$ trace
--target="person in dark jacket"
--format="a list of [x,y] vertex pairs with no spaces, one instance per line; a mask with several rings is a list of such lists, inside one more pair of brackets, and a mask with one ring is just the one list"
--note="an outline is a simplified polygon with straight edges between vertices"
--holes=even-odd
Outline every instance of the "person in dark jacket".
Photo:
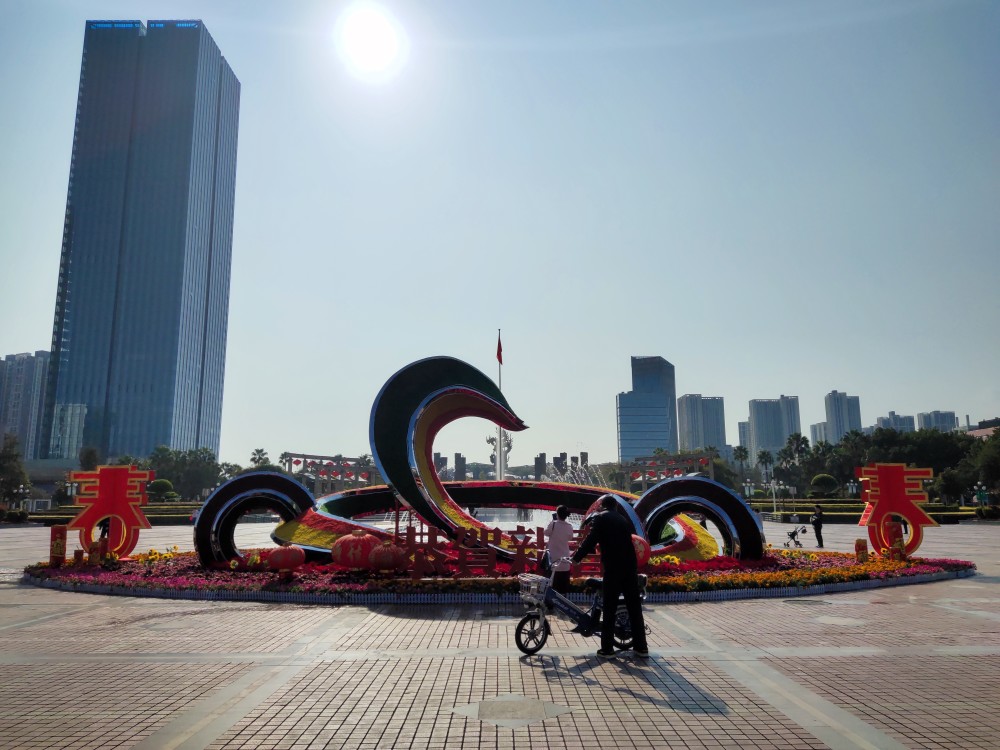
[[633,651],[638,656],[649,656],[638,579],[638,568],[635,550],[632,540],[633,525],[616,510],[618,500],[613,494],[600,497],[602,511],[589,519],[589,533],[572,558],[577,563],[599,546],[603,575],[603,589],[604,611],[602,617],[601,647],[596,654],[604,659],[614,657],[614,625],[618,599],[620,594],[624,595],[633,634]]
[[822,525],[823,527],[823,511],[819,503],[814,506],[814,512],[810,519],[811,524],[813,528],[818,548],[823,548]]

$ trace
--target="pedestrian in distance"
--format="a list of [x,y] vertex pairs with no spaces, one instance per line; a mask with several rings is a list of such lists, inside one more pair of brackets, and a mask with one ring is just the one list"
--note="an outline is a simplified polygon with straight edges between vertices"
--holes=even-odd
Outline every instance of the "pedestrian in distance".
[[573,526],[566,520],[570,514],[567,506],[561,505],[553,516],[552,520],[545,529],[546,551],[550,561],[556,561],[552,567],[553,573],[552,586],[555,591],[564,595],[568,593],[569,589],[571,564],[564,559],[570,557],[570,544],[574,535]]
[[589,533],[573,556],[573,561],[578,562],[599,547],[603,576],[603,604],[601,643],[597,655],[602,658],[615,657],[614,642],[615,613],[619,596],[623,594],[630,621],[633,637],[633,652],[640,657],[649,656],[638,579],[638,564],[632,539],[633,527],[629,520],[617,511],[618,500],[615,495],[607,494],[600,498],[601,512],[589,519]]
[[823,548],[822,525],[823,527],[823,511],[820,504],[816,503],[814,507],[814,511],[810,519],[811,524],[813,528],[818,548]]

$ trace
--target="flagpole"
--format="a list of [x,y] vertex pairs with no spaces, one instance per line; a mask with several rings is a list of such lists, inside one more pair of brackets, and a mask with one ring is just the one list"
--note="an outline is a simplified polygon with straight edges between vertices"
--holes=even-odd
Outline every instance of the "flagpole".
[[[503,457],[503,444],[502,440],[503,434],[503,429],[498,424],[497,433],[496,466],[496,477],[497,481],[503,481],[505,475]],[[501,334],[501,329],[498,327],[498,343],[497,348],[498,370],[498,387],[502,392],[502,357]]]

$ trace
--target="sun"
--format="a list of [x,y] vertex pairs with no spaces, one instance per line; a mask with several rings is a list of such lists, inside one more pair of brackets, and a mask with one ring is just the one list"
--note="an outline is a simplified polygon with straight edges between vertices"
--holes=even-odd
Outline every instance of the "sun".
[[408,41],[405,31],[397,20],[388,10],[373,2],[361,1],[348,6],[338,18],[334,32],[335,43],[338,54],[352,75],[369,82],[384,82],[394,77],[405,64],[408,53]]

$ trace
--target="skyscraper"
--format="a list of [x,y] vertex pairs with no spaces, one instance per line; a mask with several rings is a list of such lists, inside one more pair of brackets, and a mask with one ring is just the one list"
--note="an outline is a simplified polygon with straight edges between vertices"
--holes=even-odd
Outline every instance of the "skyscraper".
[[774,459],[778,450],[784,447],[790,435],[801,432],[798,400],[797,396],[782,396],[778,399],[756,399],[749,402],[750,461],[756,463],[760,451],[769,451]]
[[724,401],[722,397],[704,397],[699,394],[687,394],[678,398],[678,423],[679,443],[681,451],[713,447],[721,451],[726,445],[725,430]]
[[835,445],[850,431],[862,431],[859,396],[851,396],[835,390],[825,396],[826,429],[827,441]]
[[651,455],[657,447],[676,454],[678,448],[677,435],[677,414],[674,366],[659,356],[631,357],[632,391],[617,394],[618,453],[620,462],[628,462],[639,456]]
[[145,455],[160,444],[177,449],[208,447],[218,454],[227,328],[240,84],[201,21],[90,21],[86,24],[48,380],[44,443],[51,458],[74,458],[83,445],[94,446],[102,456]]
[[944,432],[948,432],[957,429],[958,425],[958,421],[955,412],[951,411],[934,411],[930,412],[917,414],[917,425],[919,430],[934,429]]
[[0,439],[5,434],[15,435],[18,439],[23,458],[29,460],[37,457],[43,412],[45,385],[50,353],[46,351],[37,351],[34,355],[27,353],[6,356],[0,363]]

